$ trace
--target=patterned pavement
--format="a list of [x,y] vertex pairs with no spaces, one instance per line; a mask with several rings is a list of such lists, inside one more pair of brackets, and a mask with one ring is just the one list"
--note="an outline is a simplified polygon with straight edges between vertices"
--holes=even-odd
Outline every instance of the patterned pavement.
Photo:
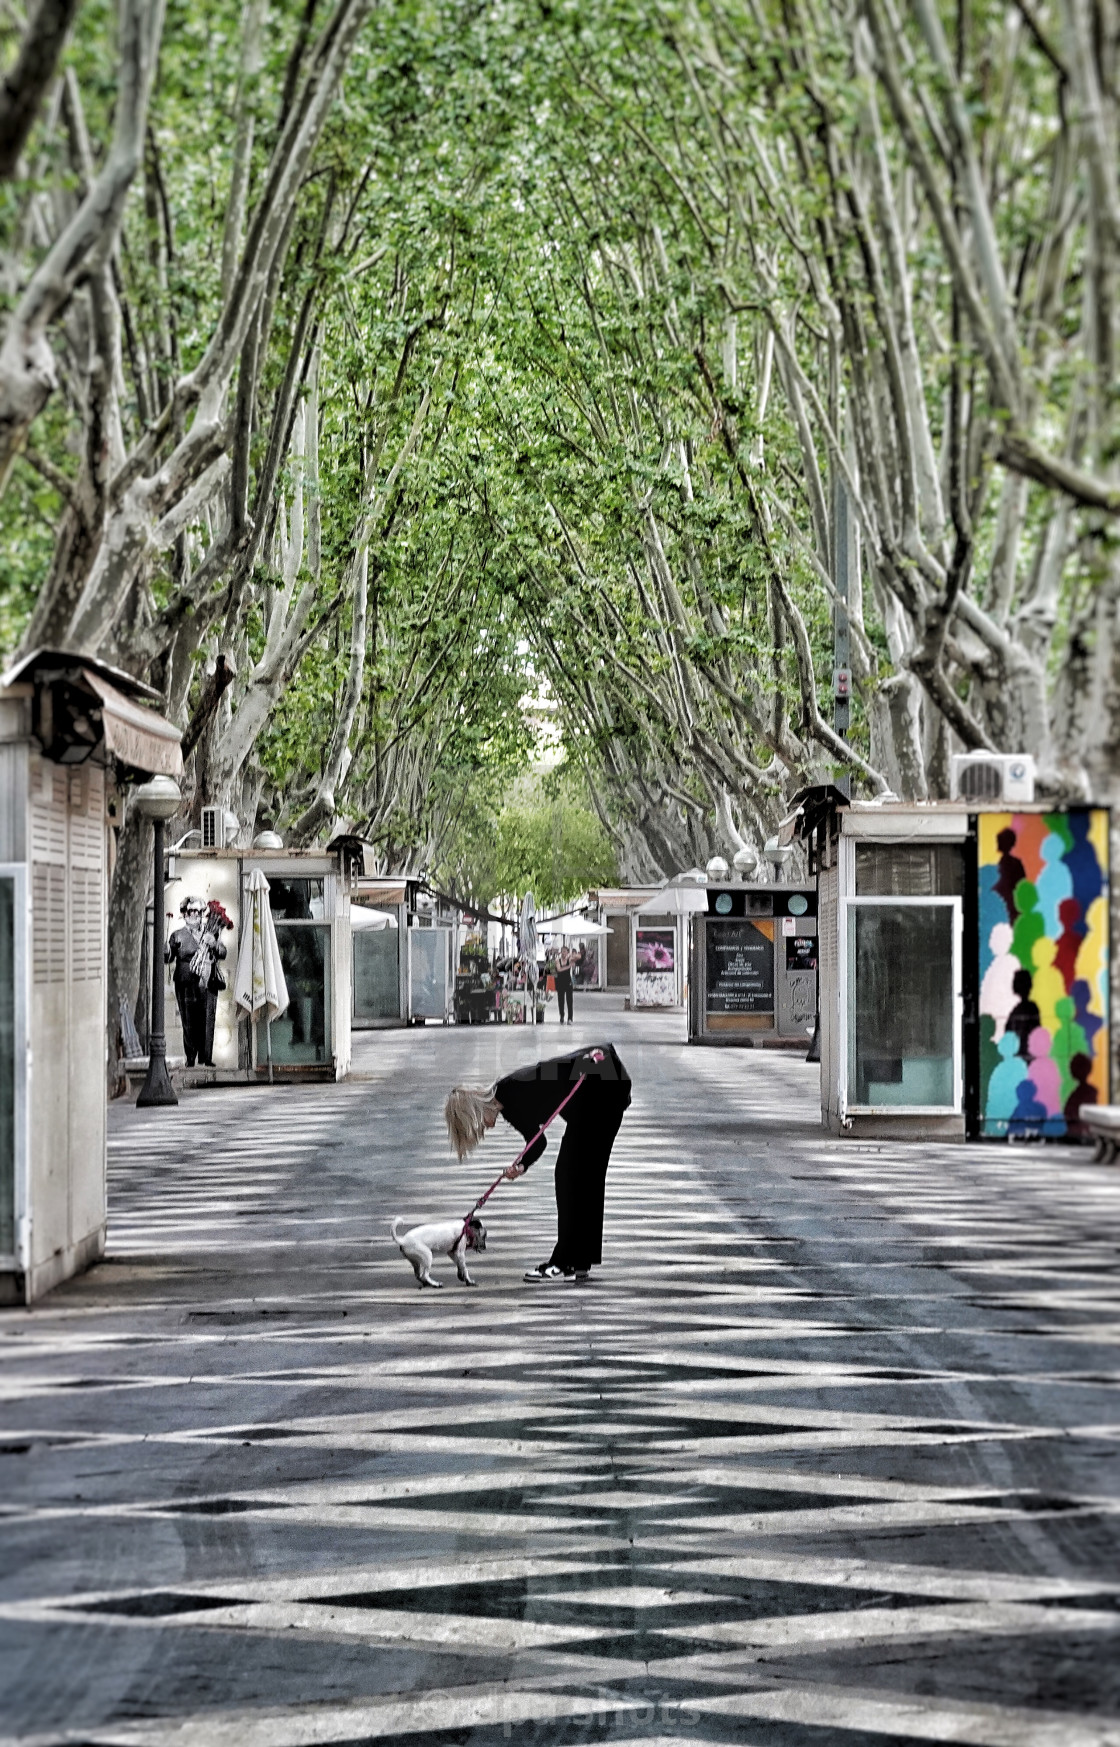
[[[815,1124],[816,1070],[786,1056],[686,1048],[677,1018],[611,1013],[566,1032],[487,1028],[375,1034],[359,1042],[358,1077],[344,1086],[196,1091],[173,1112],[111,1110],[111,1259],[34,1310],[0,1316],[0,1737],[21,1742],[188,1747],[644,1741],[819,1747],[947,1742],[1003,1747],[1105,1747],[1120,1743],[1120,1291],[1120,1175],[1063,1146],[926,1147],[832,1141]],[[606,1263],[589,1287],[523,1285],[520,1272],[551,1247],[551,1181],[544,1162],[488,1204],[489,1248],[472,1267],[480,1286],[420,1293],[385,1230],[391,1215],[444,1216],[464,1210],[516,1148],[501,1128],[464,1167],[448,1161],[439,1115],[444,1087],[609,1034],[636,1081],[608,1180]]]

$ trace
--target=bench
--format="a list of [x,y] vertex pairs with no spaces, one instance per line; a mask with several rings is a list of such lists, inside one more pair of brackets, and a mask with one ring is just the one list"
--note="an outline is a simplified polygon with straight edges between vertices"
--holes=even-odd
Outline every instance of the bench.
[[[139,1092],[146,1079],[149,1063],[148,1055],[138,1056],[127,1056],[120,1060],[119,1065],[127,1080],[129,1090]],[[185,1056],[168,1055],[166,1059],[169,1076],[185,1066]]]
[[1093,1161],[1108,1164],[1116,1163],[1120,1146],[1120,1106],[1112,1105],[1097,1106],[1083,1105],[1079,1113],[1081,1122],[1094,1137],[1096,1144]]

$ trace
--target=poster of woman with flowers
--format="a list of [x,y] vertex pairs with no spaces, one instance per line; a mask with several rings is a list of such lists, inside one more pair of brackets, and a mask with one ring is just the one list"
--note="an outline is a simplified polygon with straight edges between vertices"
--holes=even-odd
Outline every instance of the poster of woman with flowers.
[[638,927],[635,936],[635,1006],[640,1007],[655,1007],[674,1006],[678,1004],[676,965],[676,929],[670,927]]

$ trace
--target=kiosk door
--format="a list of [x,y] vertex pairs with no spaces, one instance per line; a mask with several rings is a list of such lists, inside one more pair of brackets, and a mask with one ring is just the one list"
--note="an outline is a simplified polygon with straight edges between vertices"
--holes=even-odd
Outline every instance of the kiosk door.
[[256,1064],[264,1063],[270,1046],[272,1061],[279,1066],[307,1066],[328,1063],[332,1057],[330,924],[322,919],[324,911],[324,878],[319,875],[271,874],[269,897],[289,999],[287,1010],[272,1022],[267,1040],[263,1021],[256,1022]]
[[408,929],[410,986],[410,1018],[447,1021],[449,1005],[450,949],[451,932],[448,928],[426,928]]
[[842,905],[840,953],[846,965],[846,997],[841,1008],[841,1112],[960,1113],[962,1106],[961,1038],[962,1020],[961,969],[961,901],[958,897],[927,898],[889,897],[848,898]]
[[372,1025],[401,1019],[400,928],[393,927],[379,930],[355,929],[353,935],[353,1017],[356,1025]]

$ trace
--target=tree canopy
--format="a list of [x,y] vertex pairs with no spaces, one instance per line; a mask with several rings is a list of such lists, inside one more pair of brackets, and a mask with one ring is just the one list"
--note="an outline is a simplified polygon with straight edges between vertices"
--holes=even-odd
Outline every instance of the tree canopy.
[[[862,793],[945,794],[952,749],[991,747],[1034,754],[1044,795],[1113,797],[1120,731],[1117,344],[1120,230],[1116,5],[786,0],[493,0],[246,0],[85,0],[65,46],[10,29],[0,55],[44,69],[33,123],[24,104],[0,195],[3,325],[0,343],[0,639],[94,649],[156,683],[189,738],[188,809],[218,800],[237,812],[246,841],[264,816],[299,843],[349,824],[375,843],[384,865],[477,879],[532,741],[523,702],[545,683],[557,700],[574,807],[590,806],[622,874],[645,879],[765,840],[800,785],[846,770]],[[854,708],[847,738],[832,727],[832,625],[842,546],[848,558]]]

